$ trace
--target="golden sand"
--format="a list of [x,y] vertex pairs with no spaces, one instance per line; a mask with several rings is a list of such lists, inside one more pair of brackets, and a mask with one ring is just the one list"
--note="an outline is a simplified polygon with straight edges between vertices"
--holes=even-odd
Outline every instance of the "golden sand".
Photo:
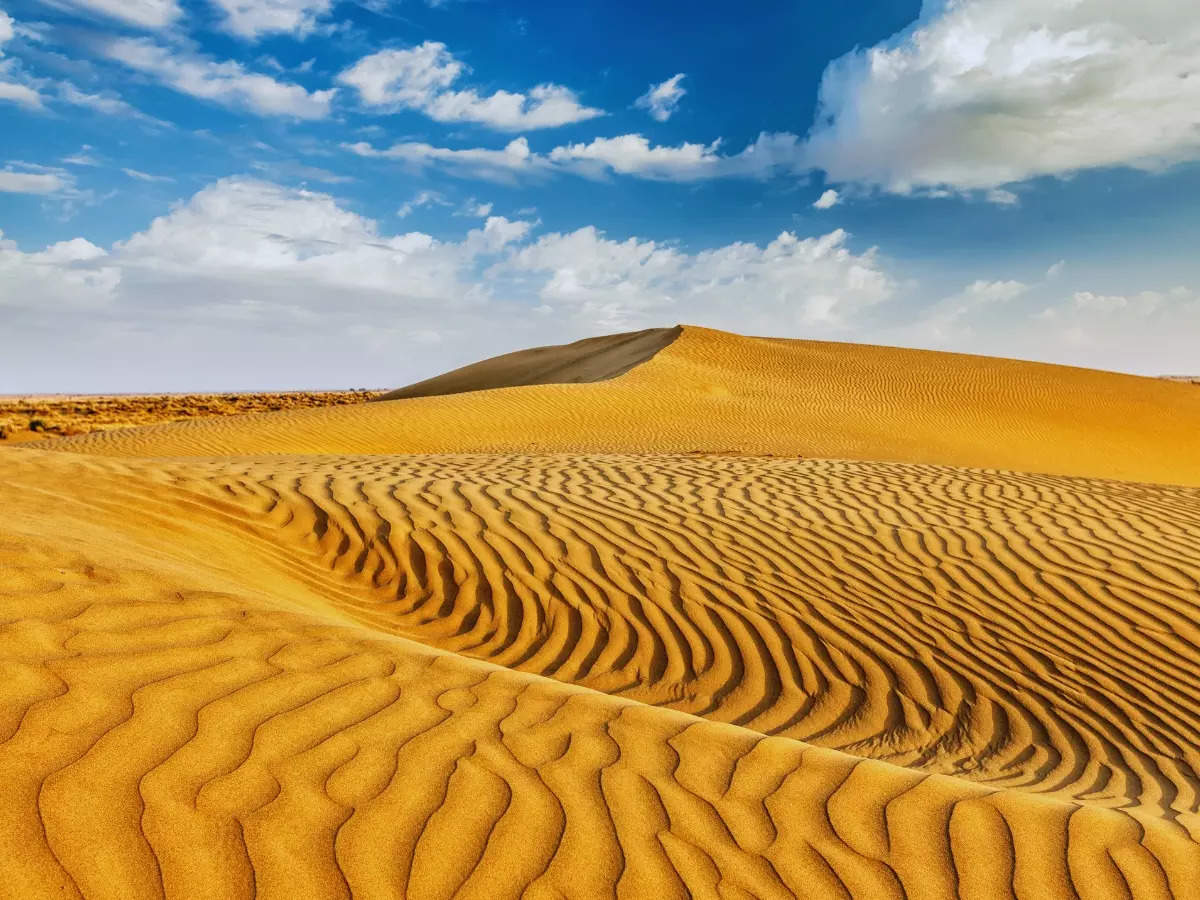
[[59,446],[83,452],[129,456],[195,456],[240,454],[513,453],[563,452],[708,453],[900,461],[1200,485],[1200,392],[1188,384],[1090,370],[983,357],[845,344],[749,338],[688,326],[675,341],[617,379],[591,383],[524,386],[327,410],[300,410],[265,415],[197,420],[178,425],[81,436]]
[[[1200,897],[1200,468],[1195,387],[1074,369],[870,347],[753,340],[688,328],[620,375],[594,360],[596,345],[557,353],[553,377],[579,381],[187,423],[0,450],[0,864],[10,896],[341,897]],[[798,444],[858,451],[796,459]],[[475,368],[481,386],[510,376]]]

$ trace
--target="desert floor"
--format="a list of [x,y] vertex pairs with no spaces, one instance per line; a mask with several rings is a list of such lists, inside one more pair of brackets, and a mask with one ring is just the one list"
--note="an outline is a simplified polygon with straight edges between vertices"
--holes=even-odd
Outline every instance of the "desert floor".
[[351,391],[301,391],[253,393],[125,395],[0,395],[0,440],[16,443],[89,433],[95,431],[180,421],[188,418],[231,415],[243,413],[341,405],[365,402],[381,395],[379,391],[355,390]]
[[1005,360],[854,345],[747,338],[687,326],[608,338],[490,360],[367,403],[206,418],[0,447],[0,896],[123,897],[606,897],[1105,898],[1200,897],[1200,389],[1191,384]]

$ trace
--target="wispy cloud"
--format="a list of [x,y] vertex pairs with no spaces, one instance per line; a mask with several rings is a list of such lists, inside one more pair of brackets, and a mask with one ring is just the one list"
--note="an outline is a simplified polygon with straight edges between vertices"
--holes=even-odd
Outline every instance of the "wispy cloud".
[[101,52],[107,57],[137,71],[156,77],[165,85],[184,94],[268,116],[288,116],[303,119],[319,119],[328,116],[334,89],[309,92],[298,84],[278,81],[264,74],[248,71],[241,63],[234,61],[219,62],[196,55],[172,50],[145,39],[116,38],[101,45]]
[[146,173],[132,168],[121,168],[121,171],[127,176],[136,180],[149,183],[171,183],[176,180],[171,177]]
[[680,101],[687,92],[681,85],[681,81],[686,77],[684,73],[679,73],[659,84],[650,86],[646,93],[639,97],[635,102],[635,107],[646,110],[652,118],[660,122],[668,121],[677,108]]

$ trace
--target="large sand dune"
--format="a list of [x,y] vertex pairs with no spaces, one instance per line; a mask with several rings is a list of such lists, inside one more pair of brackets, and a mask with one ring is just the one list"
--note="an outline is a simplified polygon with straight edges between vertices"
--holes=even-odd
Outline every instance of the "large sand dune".
[[[744,339],[690,328],[619,376],[593,365],[594,383],[510,387],[317,411],[225,418],[0,450],[0,784],[1,893],[14,896],[709,897],[1200,897],[1200,482],[1193,387],[1056,367],[879,348]],[[858,447],[840,459],[750,455],[758,440]],[[521,453],[503,415],[540,422],[536,441],[559,452]],[[494,424],[505,452],[470,453]],[[743,434],[733,453],[693,453]],[[910,435],[890,435],[881,423],[902,423],[908,403]],[[950,399],[964,404],[959,432],[950,420]],[[443,452],[411,455],[436,436]],[[587,378],[573,362],[554,377]],[[600,441],[600,422],[625,424]]]
[[[617,378],[587,383],[512,387],[331,410],[298,410],[79,436],[59,444],[65,449],[117,455],[183,456],[282,453],[628,452],[649,453],[728,453],[933,463],[1200,485],[1200,393],[1187,384],[1089,370],[982,357],[856,345],[741,337],[687,326],[675,340]],[[452,390],[496,384],[493,370],[485,364],[478,382],[455,382]]]

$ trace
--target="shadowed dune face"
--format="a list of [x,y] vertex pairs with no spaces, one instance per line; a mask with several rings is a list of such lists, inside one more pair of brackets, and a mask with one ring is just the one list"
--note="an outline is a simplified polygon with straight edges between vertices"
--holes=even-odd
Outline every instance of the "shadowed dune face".
[[393,400],[436,396],[502,388],[549,384],[590,383],[613,379],[646,362],[680,336],[683,327],[677,326],[586,339],[567,345],[533,348],[488,359],[382,395],[378,400]]
[[685,326],[678,338],[620,377],[594,383],[537,385],[371,404],[360,408],[291,411],[83,436],[50,442],[54,448],[111,455],[184,456],[293,453],[361,454],[482,452],[705,453],[888,460],[1200,485],[1200,392],[1184,383],[1017,361],[858,345],[749,338]]
[[5,692],[0,729],[0,772],[12,790],[0,806],[0,839],[13,889],[32,895],[56,885],[87,896],[283,894],[432,897],[682,895],[737,890],[756,896],[1194,896],[1200,889],[1198,766],[1200,561],[1200,493],[1192,489],[894,464],[730,458],[595,456],[274,459],[152,462],[15,450],[5,453],[0,526]]

